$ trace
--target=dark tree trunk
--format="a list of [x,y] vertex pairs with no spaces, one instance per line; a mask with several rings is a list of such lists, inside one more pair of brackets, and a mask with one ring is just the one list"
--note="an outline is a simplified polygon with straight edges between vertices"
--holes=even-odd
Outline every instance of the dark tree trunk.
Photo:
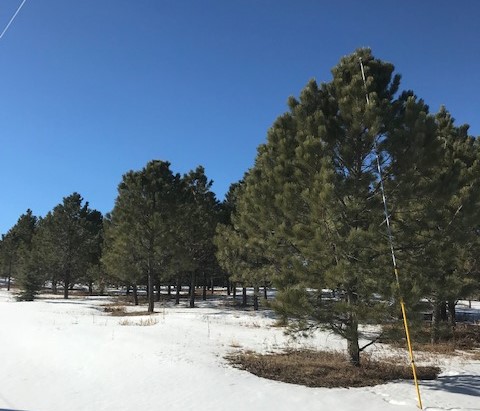
[[254,288],[253,305],[254,311],[258,311],[259,307],[259,288],[260,287],[256,286]]
[[266,284],[263,288],[264,295],[264,299],[267,300],[268,298],[267,287]]
[[210,281],[211,287],[211,295],[215,294],[214,293],[214,282],[212,277]]
[[138,306],[139,302],[138,301],[138,289],[137,284],[134,284],[133,287],[133,301],[135,306]]
[[167,289],[167,294],[170,298],[171,296],[171,284],[168,284]]
[[204,272],[203,275],[203,286],[202,295],[202,299],[204,302],[207,298],[207,279],[206,272]]
[[57,289],[57,282],[56,280],[52,280],[52,292],[53,294],[57,294],[58,290]]
[[449,300],[448,303],[448,319],[449,321],[451,326],[455,327],[456,323],[456,302],[453,300]]
[[130,285],[127,285],[126,290],[126,296],[129,296],[131,291],[131,289]]
[[346,298],[349,312],[347,313],[348,319],[347,319],[345,332],[347,341],[347,348],[349,355],[351,364],[355,366],[360,366],[360,352],[359,343],[358,320],[356,311],[356,296],[354,292],[348,289]]
[[442,322],[446,322],[448,321],[447,306],[447,302],[443,301],[440,306],[441,308],[441,320]]
[[247,289],[248,288],[244,287],[242,289],[242,306],[245,307],[247,306]]
[[67,270],[64,275],[64,299],[68,299],[69,295],[70,277],[70,272]]
[[230,296],[231,294],[230,282],[228,278],[227,277],[226,284],[227,292],[227,296]]
[[11,278],[12,266],[12,262],[10,259],[9,264],[9,269],[7,279],[7,291],[10,291],[11,287]]
[[88,288],[89,286],[89,295],[93,295],[93,281],[89,281]]
[[178,277],[176,283],[176,291],[175,300],[175,304],[178,305],[180,301],[180,296],[181,284],[180,277]]
[[194,308],[195,306],[195,296],[196,276],[196,272],[194,269],[191,274],[191,282],[190,287],[191,293],[190,291],[189,306],[190,308]]
[[442,303],[436,302],[435,302],[433,306],[432,316],[431,331],[431,343],[436,345],[439,341],[440,327],[440,323],[442,307]]
[[453,300],[449,300],[448,303],[448,319],[453,333],[455,332],[456,324],[456,310],[455,305],[456,307],[456,302]]
[[158,302],[160,301],[161,293],[161,286],[160,281],[161,280],[157,279],[156,284],[156,301]]
[[235,281],[232,285],[233,299],[236,300],[237,289],[236,288],[236,284]]
[[148,288],[147,292],[148,298],[148,312],[153,314],[154,310],[154,278],[153,274],[150,269],[148,275]]

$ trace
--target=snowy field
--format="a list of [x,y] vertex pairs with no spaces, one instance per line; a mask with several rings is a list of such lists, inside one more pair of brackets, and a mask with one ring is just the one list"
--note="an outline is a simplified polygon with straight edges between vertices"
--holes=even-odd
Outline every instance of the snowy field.
[[[319,348],[344,349],[343,342],[330,334],[320,332],[314,339],[294,343],[284,336],[282,330],[272,326],[274,322],[269,312],[238,311],[205,303],[194,310],[183,307],[156,307],[158,313],[152,316],[111,317],[102,312],[101,306],[110,302],[105,298],[42,299],[34,302],[16,302],[11,293],[0,290],[0,410],[31,411],[93,411],[226,410],[230,411],[245,410],[279,411],[296,410],[379,410],[417,410],[413,383],[397,382],[374,387],[347,389],[310,388],[263,379],[231,367],[223,357],[228,353],[242,348],[265,352],[299,345]],[[440,379],[420,384],[425,410],[480,410],[480,362],[458,357],[451,357],[435,362],[444,370]],[[386,347],[376,344],[371,351],[379,353],[392,351]],[[138,325],[148,320],[152,325]]]

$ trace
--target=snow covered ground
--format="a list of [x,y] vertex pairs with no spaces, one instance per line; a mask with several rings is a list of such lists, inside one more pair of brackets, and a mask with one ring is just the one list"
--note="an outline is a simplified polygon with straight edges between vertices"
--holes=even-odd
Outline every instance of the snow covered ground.
[[[416,396],[412,382],[398,382],[367,388],[343,389],[311,388],[267,380],[231,367],[224,359],[224,355],[237,349],[250,349],[266,352],[296,345],[344,349],[344,342],[327,333],[318,333],[315,339],[294,343],[284,336],[282,330],[272,326],[274,322],[269,312],[242,312],[206,303],[200,308],[171,307],[157,308],[158,314],[152,317],[114,317],[106,315],[100,308],[109,301],[100,297],[65,300],[51,298],[32,302],[16,302],[11,293],[0,290],[0,410],[47,411],[91,411],[226,410],[232,411],[241,410],[341,410],[416,410]],[[444,372],[440,379],[420,385],[425,410],[480,410],[480,362],[458,357],[438,361]],[[372,351],[383,352],[388,348],[377,345],[372,347]],[[137,324],[153,318],[155,324],[143,326]]]

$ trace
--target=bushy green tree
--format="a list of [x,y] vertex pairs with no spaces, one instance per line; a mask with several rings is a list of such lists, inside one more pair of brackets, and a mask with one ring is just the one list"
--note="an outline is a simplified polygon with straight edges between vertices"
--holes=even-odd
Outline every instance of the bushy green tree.
[[[395,74],[393,65],[374,58],[369,49],[361,49],[343,58],[332,71],[333,81],[319,85],[311,80],[301,92],[299,99],[290,98],[288,112],[278,118],[268,133],[267,143],[259,147],[254,167],[247,173],[230,227],[219,230],[219,252],[240,275],[254,276],[258,280],[270,275],[279,290],[276,307],[285,317],[295,316],[294,329],[300,330],[325,323],[346,339],[352,364],[360,365],[359,324],[389,318],[393,313],[386,301],[398,296],[391,265],[376,156],[384,170],[383,178],[392,207],[392,225],[396,234],[395,241],[403,268],[413,270],[405,278],[404,294],[410,299],[411,289],[417,287],[416,299],[421,293],[418,259],[420,249],[426,250],[419,217],[432,225],[454,218],[454,190],[443,183],[437,174],[444,155],[438,118],[430,114],[426,105],[411,92],[398,93],[400,76]],[[443,214],[421,202],[435,197],[444,204],[453,201]],[[462,184],[455,173],[449,173],[449,185]],[[365,67],[366,85],[363,80],[359,63],[361,58]],[[322,288],[332,289],[334,296],[322,294]]]
[[182,245],[176,242],[177,229],[183,216],[179,215],[180,206],[184,192],[180,175],[171,173],[169,162],[156,160],[149,162],[141,171],[131,171],[125,174],[118,188],[118,195],[107,226],[105,255],[103,261],[108,271],[113,272],[117,270],[119,265],[124,264],[119,275],[128,277],[135,283],[139,276],[143,275],[147,278],[148,292],[148,312],[154,312],[154,284],[157,277],[168,273],[168,266],[173,259],[182,259],[180,251]]
[[9,277],[14,276],[19,290],[19,299],[31,301],[39,291],[43,281],[35,267],[32,252],[33,239],[37,228],[38,219],[33,214],[29,208],[26,213],[21,215],[16,223],[7,233],[2,242],[4,242],[4,264],[7,268]]
[[205,299],[206,286],[207,280],[217,269],[215,254],[215,249],[213,241],[214,236],[219,217],[219,206],[214,193],[210,190],[213,182],[206,177],[204,167],[200,166],[186,174],[183,178],[185,194],[183,197],[182,212],[183,220],[179,234],[179,239],[185,249],[185,253],[190,257],[190,287],[191,291],[189,305],[193,308],[195,304],[195,289],[197,282],[197,276],[202,275]]
[[36,265],[45,273],[46,279],[51,279],[55,291],[57,281],[62,281],[64,288],[64,298],[67,299],[69,295],[69,288],[78,281],[86,278],[89,269],[98,259],[99,244],[101,240],[101,215],[98,211],[90,209],[88,202],[84,202],[80,194],[74,193],[68,196],[40,221],[34,247],[34,251],[37,256]]

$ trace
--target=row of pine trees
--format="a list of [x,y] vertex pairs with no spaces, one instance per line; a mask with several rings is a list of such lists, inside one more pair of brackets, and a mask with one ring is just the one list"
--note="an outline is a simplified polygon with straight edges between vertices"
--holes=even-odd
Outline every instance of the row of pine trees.
[[[77,193],[69,196],[44,218],[35,218],[29,210],[2,239],[0,253],[3,274],[18,279],[23,298],[31,300],[44,282],[61,283],[66,297],[70,286],[77,282],[100,287],[113,282],[131,286],[135,297],[139,285],[147,287],[149,311],[154,312],[155,291],[162,285],[176,285],[178,303],[180,286],[189,285],[191,290],[213,278],[224,278],[254,289],[254,303],[257,308],[261,287],[274,285],[278,292],[273,306],[294,332],[305,332],[324,325],[345,338],[352,363],[360,364],[360,324],[393,322],[398,316],[398,299],[403,298],[412,312],[427,303],[432,314],[432,342],[437,342],[442,318],[455,325],[455,304],[459,299],[476,297],[480,291],[480,274],[478,260],[480,225],[480,148],[478,140],[468,134],[468,125],[457,126],[444,106],[436,114],[411,91],[400,91],[400,78],[393,65],[375,58],[369,49],[361,49],[343,58],[332,71],[332,80],[327,83],[308,82],[298,98],[289,98],[289,111],[279,117],[269,130],[266,143],[259,146],[255,163],[240,182],[233,184],[223,203],[217,201],[202,166],[182,176],[173,173],[168,162],[152,161],[143,169],[124,174],[113,211],[105,216],[89,207]],[[384,183],[400,279],[399,289],[393,273],[381,187]],[[360,58],[365,66],[366,83],[361,76]],[[190,306],[194,305],[195,292],[190,292]],[[377,159],[383,172],[380,178]]]

